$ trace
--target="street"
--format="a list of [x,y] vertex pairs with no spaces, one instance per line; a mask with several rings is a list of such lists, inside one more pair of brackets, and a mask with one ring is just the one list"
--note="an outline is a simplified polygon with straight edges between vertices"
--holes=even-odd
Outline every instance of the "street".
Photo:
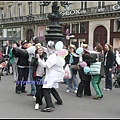
[[[27,84],[27,85],[26,89],[28,93],[24,93],[18,94],[15,93],[15,83],[13,83],[13,75],[5,75],[7,76],[2,76],[2,80],[0,82],[0,96],[1,94],[0,101],[0,118],[25,118],[37,118],[41,119],[50,118],[48,119],[55,118],[80,118],[91,118],[95,119],[100,118],[120,118],[120,88],[115,88],[113,85],[113,90],[111,91],[103,91],[103,93],[104,97],[100,100],[95,100],[91,98],[95,95],[95,93],[91,85],[91,88],[92,96],[83,96],[83,98],[77,98],[74,92],[66,93],[67,85],[60,83],[60,88],[58,89],[57,90],[63,100],[63,105],[57,105],[55,104],[55,100],[53,96],[52,97],[53,102],[55,107],[55,110],[51,112],[41,112],[41,109],[45,107],[45,102],[43,97],[43,104],[40,108],[40,110],[36,110],[34,109],[35,101],[31,96],[27,96],[27,95],[30,91],[30,84]],[[101,84],[101,88],[105,87],[104,86],[104,79],[102,79]]]

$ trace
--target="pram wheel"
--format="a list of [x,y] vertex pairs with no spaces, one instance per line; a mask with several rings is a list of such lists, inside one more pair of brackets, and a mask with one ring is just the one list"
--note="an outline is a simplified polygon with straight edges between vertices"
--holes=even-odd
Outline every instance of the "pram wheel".
[[113,85],[115,88],[119,88],[120,86],[120,85],[116,79],[113,84]]

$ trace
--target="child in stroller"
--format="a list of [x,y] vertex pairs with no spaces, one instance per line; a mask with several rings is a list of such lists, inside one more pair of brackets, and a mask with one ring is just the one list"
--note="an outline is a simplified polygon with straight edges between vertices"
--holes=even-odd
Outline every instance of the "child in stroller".
[[5,59],[4,60],[1,50],[0,52],[0,79],[1,81],[2,72],[2,68],[3,70],[6,66]]
[[115,59],[116,66],[115,71],[115,77],[116,75],[115,79],[116,78],[114,82],[113,81],[113,86],[116,88],[120,87],[120,52],[117,48],[116,50]]
[[116,75],[116,79],[113,83],[113,85],[115,88],[119,88],[120,86],[120,65],[117,66]]

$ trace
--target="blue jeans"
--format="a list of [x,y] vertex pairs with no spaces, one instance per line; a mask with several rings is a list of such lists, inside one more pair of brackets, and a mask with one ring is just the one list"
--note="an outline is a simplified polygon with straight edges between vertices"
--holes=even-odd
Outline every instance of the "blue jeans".
[[36,93],[36,87],[33,81],[33,68],[30,67],[29,69],[30,79],[31,86],[31,90],[30,94],[35,95]]
[[76,90],[78,89],[78,82],[76,76],[76,74],[73,74],[71,79],[68,79],[67,81],[67,85],[68,85],[67,89],[70,90],[72,89],[72,82],[73,80],[74,90]]

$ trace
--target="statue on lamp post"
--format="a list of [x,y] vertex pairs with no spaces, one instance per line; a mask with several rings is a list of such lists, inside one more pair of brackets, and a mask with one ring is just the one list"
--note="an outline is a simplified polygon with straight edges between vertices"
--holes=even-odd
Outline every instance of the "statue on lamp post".
[[58,2],[53,2],[52,5],[52,13],[48,14],[48,17],[50,21],[50,25],[47,26],[48,30],[46,32],[48,33],[44,36],[46,37],[46,42],[48,42],[50,40],[54,41],[56,43],[58,41],[63,41],[64,39],[64,35],[63,37],[61,26],[59,25],[59,21],[62,17],[63,16],[59,13],[59,9]]

